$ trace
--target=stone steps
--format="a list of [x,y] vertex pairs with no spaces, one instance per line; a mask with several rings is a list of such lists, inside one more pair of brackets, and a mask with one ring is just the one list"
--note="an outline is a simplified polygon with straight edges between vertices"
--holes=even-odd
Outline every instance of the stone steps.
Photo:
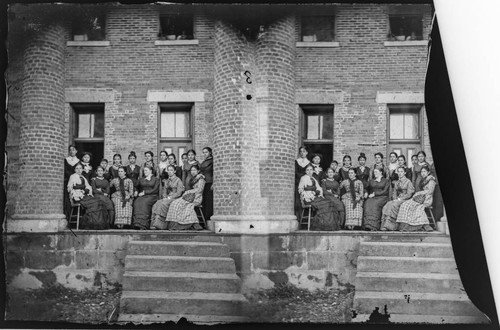
[[245,298],[240,292],[241,281],[235,272],[235,261],[231,259],[228,246],[208,235],[209,239],[197,240],[194,234],[189,240],[183,241],[179,240],[143,239],[129,242],[127,255],[125,259],[125,270],[123,280],[123,288],[120,304],[119,322],[141,322],[148,323],[172,321],[177,322],[181,317],[185,317],[189,322],[204,324],[209,324],[233,322],[244,322],[248,319],[242,315]]
[[462,284],[457,270],[449,237],[436,235],[428,236],[406,234],[401,236],[393,235],[375,235],[367,238],[360,243],[360,252],[358,257],[353,308],[357,315],[353,318],[351,322],[364,322],[368,321],[372,312],[377,308],[381,314],[386,306],[390,322],[399,323],[489,323],[488,318],[476,308],[468,298]]

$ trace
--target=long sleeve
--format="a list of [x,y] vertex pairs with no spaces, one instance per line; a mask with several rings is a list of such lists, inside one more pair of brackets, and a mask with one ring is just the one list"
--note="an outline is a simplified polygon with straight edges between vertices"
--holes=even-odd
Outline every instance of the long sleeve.
[[160,183],[159,179],[153,176],[151,178],[151,182],[143,188],[143,191],[145,195],[152,195],[156,194],[156,196],[159,192],[159,189]]
[[181,196],[182,196],[183,192],[184,192],[185,188],[181,180],[179,179],[176,180],[177,184],[176,187],[176,191],[171,194],[170,197],[173,199],[177,198]]
[[298,187],[298,191],[300,195],[304,190],[305,186],[309,185],[310,181],[308,176],[304,175],[300,180]]
[[93,190],[95,194],[103,194],[103,192],[97,189],[99,188],[96,185],[96,179],[94,178],[91,179],[91,184],[92,190]]
[[389,189],[390,184],[388,179],[384,180],[385,183],[383,189],[381,190],[374,190],[373,192],[375,196],[383,196],[388,195]]
[[69,178],[67,186],[67,191],[70,192],[73,190],[73,186],[76,184],[80,184],[79,176],[75,174],[72,174]]
[[195,183],[193,188],[184,192],[184,194],[193,193],[197,194],[198,193],[202,193],[204,188],[205,182],[206,181],[202,178],[198,180],[197,183]]
[[407,183],[407,188],[406,193],[399,196],[399,197],[401,200],[405,200],[410,199],[415,191],[413,184],[410,182]]

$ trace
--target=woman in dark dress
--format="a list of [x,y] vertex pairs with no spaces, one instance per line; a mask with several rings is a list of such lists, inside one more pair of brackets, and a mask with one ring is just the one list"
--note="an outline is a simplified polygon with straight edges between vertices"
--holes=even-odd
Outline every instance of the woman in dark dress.
[[183,163],[182,170],[182,180],[183,184],[185,187],[189,187],[192,178],[191,169],[192,166],[197,165],[199,166],[199,162],[196,159],[196,152],[192,149],[187,152],[187,157],[188,157],[187,161]]
[[68,220],[71,213],[71,205],[69,197],[67,193],[67,185],[70,177],[74,172],[75,166],[79,163],[79,159],[76,156],[78,151],[74,145],[70,145],[68,148],[69,156],[65,158],[64,163],[64,192],[63,197],[64,205],[64,212]]
[[141,172],[141,168],[136,163],[136,159],[137,159],[135,151],[131,151],[128,157],[129,164],[125,167],[126,173],[126,177],[133,181],[134,189],[136,191],[139,183],[139,179]]
[[158,164],[156,168],[156,172],[157,176],[160,180],[167,179],[168,175],[166,172],[166,169],[169,164],[168,160],[168,156],[167,151],[163,150],[161,151],[160,152],[160,158],[158,162]]
[[375,162],[370,172],[370,179],[374,179],[374,169],[377,168],[381,170],[383,178],[384,177],[388,177],[388,172],[386,167],[384,163],[383,162],[383,154],[380,152],[378,152],[374,154]]
[[349,170],[352,166],[351,164],[352,160],[350,156],[349,155],[345,155],[343,158],[343,165],[340,169],[339,171],[340,181],[341,182],[349,179]]
[[119,176],[118,172],[121,167],[123,167],[122,162],[122,158],[120,154],[115,154],[113,157],[113,164],[109,167],[110,181],[116,178],[119,178]]
[[213,156],[211,147],[206,147],[202,150],[205,157],[204,161],[200,165],[200,169],[201,173],[205,178],[205,184],[203,193],[202,204],[202,211],[203,209],[205,219],[209,220],[213,214],[213,161]]
[[136,196],[133,206],[133,228],[142,230],[150,228],[150,222],[152,207],[157,202],[158,198],[160,182],[158,178],[153,175],[153,168],[149,166],[145,166],[143,169],[144,177],[139,178],[138,190],[134,194]]
[[397,158],[398,160],[398,155],[393,151],[392,151],[389,156],[389,163],[387,167],[388,173],[388,178],[391,178],[393,174],[394,174],[398,167],[400,167]]
[[370,178],[370,168],[366,166],[366,157],[364,153],[360,153],[358,157],[358,161],[359,165],[356,169],[356,175],[357,179],[361,181],[365,190],[368,186],[369,176]]
[[308,152],[305,146],[301,146],[299,149],[299,157],[295,161],[295,183],[294,188],[295,186],[295,213],[298,220],[301,214],[302,209],[301,208],[300,195],[297,188],[299,183],[302,176],[306,174],[306,166],[310,164],[310,162],[307,157]]
[[330,166],[326,172],[327,177],[321,181],[321,185],[322,191],[323,189],[324,198],[330,200],[333,204],[336,212],[338,212],[338,221],[335,222],[338,223],[337,229],[333,230],[338,230],[344,224],[345,218],[345,210],[344,205],[340,199],[340,185],[335,177],[336,173]]
[[[103,175],[104,179],[105,179],[109,182],[111,179],[111,175],[109,172],[108,164],[108,160],[106,159],[102,159],[100,163],[100,167],[102,167],[104,171]],[[97,174],[96,172],[94,176],[98,175]],[[96,170],[97,172],[97,169]]]
[[114,216],[115,212],[114,205],[110,198],[110,186],[109,181],[105,179],[104,174],[104,169],[99,165],[96,170],[96,176],[91,179],[91,185],[94,197],[100,199],[106,206],[107,211],[108,215],[108,220],[110,225],[114,223]]
[[340,183],[341,181],[340,175],[339,174],[339,170],[340,170],[338,166],[338,162],[335,160],[333,160],[330,165],[330,169],[331,167],[334,171],[334,177],[336,181]]
[[374,170],[375,179],[370,179],[368,186],[368,190],[365,194],[364,213],[364,230],[376,231],[380,229],[382,209],[389,199],[389,188],[390,184],[388,179],[382,177],[382,173],[380,169],[376,168]]
[[153,158],[154,158],[154,155],[152,151],[148,151],[144,153],[145,158],[145,162],[141,170],[141,174],[140,177],[144,177],[145,176],[144,172],[144,168],[147,166],[151,168],[152,170],[152,175],[156,177],[157,176],[156,169]]
[[176,157],[174,153],[170,153],[172,154],[168,155],[168,159],[169,165],[171,165],[174,167],[176,176],[182,181],[182,169],[181,167],[177,165]]

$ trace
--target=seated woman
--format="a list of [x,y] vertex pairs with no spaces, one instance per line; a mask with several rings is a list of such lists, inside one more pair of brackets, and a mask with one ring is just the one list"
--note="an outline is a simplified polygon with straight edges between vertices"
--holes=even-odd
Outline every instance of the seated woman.
[[383,154],[380,152],[378,152],[374,154],[375,162],[370,172],[370,179],[374,179],[374,169],[377,168],[381,169],[383,178],[384,177],[388,177],[388,172],[386,167],[384,163],[383,162]]
[[309,205],[316,211],[313,219],[311,219],[311,224],[310,226],[312,230],[339,230],[339,217],[338,213],[335,209],[332,201],[324,198],[323,191],[318,182],[314,177],[314,166],[310,164],[306,166],[306,174],[301,179],[298,186],[298,190],[300,197],[304,204]]
[[199,162],[196,159],[196,152],[192,149],[190,149],[187,153],[187,161],[183,162],[182,169],[182,181],[185,187],[189,187],[192,178],[191,171],[191,167],[195,165],[199,166]]
[[389,188],[390,184],[388,179],[382,177],[382,171],[375,167],[374,171],[375,179],[369,180],[367,192],[365,192],[364,215],[364,230],[376,231],[380,229],[382,209],[389,199]]
[[156,167],[154,163],[154,155],[152,151],[146,151],[144,154],[145,158],[145,162],[142,168],[141,173],[141,177],[144,177],[145,175],[143,168],[147,166],[151,168],[152,170],[152,174],[155,178],[157,176]]
[[151,225],[151,229],[158,229],[162,230],[167,229],[167,223],[165,222],[169,207],[172,201],[180,197],[183,193],[185,189],[180,178],[175,174],[176,170],[174,165],[168,165],[167,168],[168,179],[163,180],[165,185],[161,188],[160,197],[161,199],[154,204],[152,208]]
[[166,217],[167,225],[167,229],[172,230],[199,230],[203,229],[199,224],[198,218],[194,209],[194,207],[201,204],[203,192],[205,184],[205,177],[200,173],[200,169],[199,165],[192,165],[190,171],[191,178],[188,186],[190,189],[185,191],[182,197],[175,200],[171,203]]
[[344,188],[346,192],[342,196],[342,200],[345,206],[346,218],[345,225],[349,230],[353,230],[355,226],[362,226],[363,209],[362,209],[364,189],[363,184],[360,180],[356,178],[356,172],[354,168],[350,168],[348,172],[349,179],[342,181],[340,188]]
[[335,222],[337,228],[333,230],[338,230],[344,224],[345,218],[345,210],[344,205],[340,199],[340,185],[336,178],[336,174],[333,168],[329,167],[326,171],[326,178],[322,180],[321,185],[322,191],[323,189],[324,198],[330,200],[335,210],[338,214],[338,218]]
[[139,178],[138,190],[134,192],[135,200],[134,199],[133,224],[134,229],[138,229],[142,230],[149,229],[152,207],[157,201],[159,192],[160,180],[154,176],[152,167],[146,165],[143,169],[144,177]]
[[96,170],[96,176],[91,179],[91,184],[93,193],[95,197],[101,200],[106,207],[108,215],[109,225],[113,224],[114,220],[114,214],[115,212],[113,203],[110,198],[110,186],[109,181],[105,179],[104,174],[105,174],[104,169],[99,165]]
[[174,166],[176,176],[181,179],[182,177],[182,169],[181,167],[177,165],[176,157],[174,153],[172,153],[168,155],[168,164]]
[[396,220],[398,216],[399,209],[402,203],[411,198],[414,192],[414,188],[412,183],[405,175],[406,172],[404,167],[400,167],[397,169],[398,179],[395,183],[392,196],[392,200],[385,205],[382,210],[382,217],[381,230],[384,231],[390,230],[391,231],[397,229],[397,225]]
[[421,169],[422,182],[421,180],[421,190],[415,193],[412,198],[401,205],[396,221],[399,225],[398,231],[418,231],[422,230],[427,231],[433,231],[432,227],[429,224],[428,218],[425,212],[425,208],[432,205],[434,189],[436,185],[436,180],[430,173],[430,168],[424,165]]
[[426,161],[426,155],[424,151],[419,151],[417,154],[418,163],[414,165],[412,175],[412,182],[415,188],[416,192],[420,191],[422,186],[420,182],[424,179],[423,178],[421,174],[421,168],[426,167],[429,169],[431,174],[435,173],[434,172],[434,169],[432,165]]
[[120,229],[131,224],[132,216],[132,205],[134,190],[134,188],[132,180],[126,177],[126,171],[125,167],[120,167],[117,171],[118,178],[112,178],[111,185],[116,191],[111,195],[115,208],[115,220],[114,224]]
[[168,160],[168,156],[167,151],[163,150],[161,151],[160,152],[160,160],[159,158],[158,164],[156,168],[156,175],[160,180],[167,179],[167,176],[166,169],[169,164]]
[[85,213],[82,218],[81,225],[83,229],[109,229],[109,223],[106,207],[100,199],[93,197],[92,188],[87,180],[83,175],[83,167],[81,163],[75,164],[75,173],[70,176],[67,186],[70,199],[80,203],[85,211]]

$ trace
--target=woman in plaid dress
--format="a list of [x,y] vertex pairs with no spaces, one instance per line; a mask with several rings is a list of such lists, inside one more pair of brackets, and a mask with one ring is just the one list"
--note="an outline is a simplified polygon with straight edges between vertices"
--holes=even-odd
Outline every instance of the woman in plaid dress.
[[362,224],[363,211],[362,207],[364,190],[363,184],[360,180],[356,178],[356,172],[354,168],[350,168],[348,171],[349,178],[341,182],[340,189],[344,188],[346,192],[342,197],[342,200],[345,206],[345,225],[349,230],[353,230],[355,226],[361,226]]
[[399,167],[396,171],[398,175],[399,179],[394,184],[392,196],[392,200],[387,203],[382,209],[382,213],[381,228],[382,231],[392,230],[396,230],[398,225],[397,225],[396,221],[400,207],[405,201],[411,198],[414,192],[414,188],[412,182],[406,176],[406,169],[403,167]]
[[205,184],[205,177],[200,173],[200,169],[199,165],[192,165],[190,172],[191,177],[189,184],[190,189],[184,192],[182,197],[175,200],[171,203],[166,217],[167,227],[170,230],[187,230],[191,229],[198,230],[202,229],[198,222],[199,222],[194,207],[201,204],[203,192]]
[[425,212],[425,208],[432,205],[434,189],[436,185],[436,180],[430,173],[429,167],[423,166],[420,173],[422,177],[421,186],[421,190],[415,193],[411,199],[403,203],[400,208],[397,219],[399,226],[398,230],[403,231],[417,231],[422,230],[429,231],[433,231],[429,224],[428,218]]
[[153,206],[152,210],[151,223],[151,229],[158,229],[163,230],[167,228],[166,217],[171,203],[182,195],[185,189],[180,178],[176,176],[176,169],[174,165],[168,165],[166,169],[168,175],[168,179],[163,180],[164,186],[160,191],[161,199],[156,202]]
[[111,186],[117,190],[112,194],[112,200],[114,204],[115,208],[115,225],[121,229],[125,225],[130,225],[131,223],[133,212],[132,204],[133,198],[134,188],[132,180],[128,179],[126,176],[126,171],[124,167],[120,167],[118,170],[118,178],[114,178],[111,182]]

